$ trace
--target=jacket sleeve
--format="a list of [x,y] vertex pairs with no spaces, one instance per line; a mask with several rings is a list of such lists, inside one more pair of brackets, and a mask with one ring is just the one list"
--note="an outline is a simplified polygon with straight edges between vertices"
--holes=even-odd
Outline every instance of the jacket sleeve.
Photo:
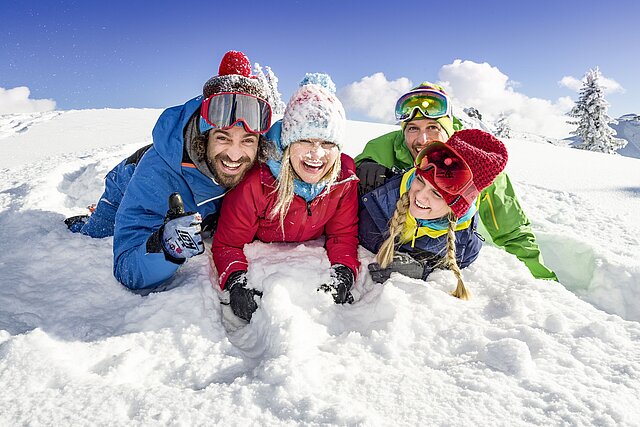
[[491,185],[481,192],[479,212],[483,225],[496,245],[502,247],[508,252],[514,255],[528,267],[535,278],[557,280],[555,273],[544,265],[540,250],[530,226],[530,222],[520,206],[511,183],[506,173],[501,173]]
[[395,168],[403,169],[412,165],[413,161],[411,154],[405,146],[403,132],[399,130],[391,132],[369,141],[365,146],[362,153],[354,158],[354,162],[359,166],[363,161],[368,160],[381,164],[390,169]]
[[[164,222],[164,217],[168,208],[168,195],[175,191],[185,190],[180,186],[176,176],[167,168],[159,169],[154,161],[163,162],[155,153],[155,158],[149,157],[149,162],[141,162],[133,176],[126,191],[116,215],[116,223],[114,233],[114,275],[119,282],[131,289],[145,289],[157,287],[174,275],[179,266],[165,259],[164,253],[147,253],[147,241],[154,231],[158,230]],[[183,198],[187,198],[187,194],[183,194]]]
[[[460,268],[466,268],[476,260],[482,247],[482,241],[476,232],[478,220],[479,222],[478,214],[473,219],[472,223],[465,232],[456,232],[456,238],[463,238],[467,241],[462,245],[464,248],[460,254],[456,254],[457,261]],[[458,247],[458,242],[455,243]]]
[[359,239],[362,246],[373,253],[376,254],[382,244],[388,236],[389,220],[395,210],[396,203],[400,196],[399,191],[401,180],[401,176],[396,176],[388,181],[382,186],[367,194],[361,197],[359,208]]
[[357,181],[355,179],[346,184],[349,187],[342,193],[341,198],[338,204],[337,211],[325,225],[327,255],[331,264],[342,264],[348,267],[353,271],[354,277],[357,277],[360,264],[358,258],[357,252],[358,244],[358,204]]
[[259,168],[254,168],[238,185],[225,196],[221,209],[216,231],[214,235],[212,247],[212,257],[218,273],[220,286],[223,290],[230,274],[236,271],[247,271],[248,263],[243,251],[244,245],[253,241],[257,233],[259,216],[262,192],[260,181]]

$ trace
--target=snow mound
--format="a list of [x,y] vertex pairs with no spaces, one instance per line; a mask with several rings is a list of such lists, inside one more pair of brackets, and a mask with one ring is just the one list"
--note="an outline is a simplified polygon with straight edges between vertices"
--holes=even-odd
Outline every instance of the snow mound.
[[[638,211],[638,160],[513,140],[507,142],[510,153],[509,172],[550,266],[557,271],[563,284],[534,279],[520,261],[487,243],[474,264],[462,272],[473,298],[463,302],[448,295],[456,283],[450,271],[435,271],[426,282],[394,274],[385,285],[373,284],[364,267],[354,288],[355,304],[340,306],[317,288],[329,279],[329,263],[321,240],[296,244],[251,243],[244,248],[250,262],[248,279],[265,293],[250,325],[230,324],[224,295],[211,282],[210,252],[188,261],[173,280],[173,290],[143,297],[128,292],[112,277],[112,238],[96,239],[70,234],[61,220],[68,215],[80,213],[102,192],[101,177],[120,160],[148,142],[149,112],[126,113],[106,110],[64,114],[23,133],[6,138],[0,146],[4,158],[17,141],[33,147],[40,141],[37,132],[47,126],[47,134],[66,134],[56,151],[0,171],[0,383],[0,425],[218,425],[492,425],[498,420],[505,425],[637,425],[640,418],[637,396],[640,392],[640,312],[637,306],[640,270],[637,254],[640,233],[633,214]],[[356,155],[369,137],[394,128],[349,121],[347,154]],[[88,122],[104,132],[97,147],[82,129]],[[365,267],[372,254],[361,248],[359,256]]]
[[2,139],[15,134],[27,132],[32,126],[49,120],[61,114],[61,111],[51,111],[49,112],[28,113],[10,114],[6,114],[0,115],[0,139]]

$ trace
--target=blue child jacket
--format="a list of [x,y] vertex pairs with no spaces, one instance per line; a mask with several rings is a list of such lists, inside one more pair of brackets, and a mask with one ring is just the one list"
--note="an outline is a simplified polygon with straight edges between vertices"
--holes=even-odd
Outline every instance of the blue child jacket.
[[[371,252],[376,253],[388,236],[389,222],[395,211],[397,201],[400,197],[400,187],[403,175],[399,175],[367,194],[361,197],[359,216],[359,234],[360,244]],[[417,238],[413,247],[411,242],[401,245],[397,250],[407,253],[425,263],[422,279],[426,280],[429,274],[435,269],[446,254],[447,234],[434,238],[427,236]],[[469,227],[455,232],[456,238],[456,258],[460,268],[464,268],[471,264],[478,256],[482,243],[475,231],[478,219],[476,212]]]

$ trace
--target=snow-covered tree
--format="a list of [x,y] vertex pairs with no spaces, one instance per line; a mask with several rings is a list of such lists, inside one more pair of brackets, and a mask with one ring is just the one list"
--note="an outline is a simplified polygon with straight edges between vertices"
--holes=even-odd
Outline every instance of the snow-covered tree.
[[511,134],[511,127],[508,121],[509,115],[503,112],[498,118],[495,123],[495,135],[500,138],[510,138]]
[[567,123],[578,125],[577,129],[571,133],[581,138],[583,143],[576,148],[612,154],[616,154],[616,150],[625,146],[627,141],[615,137],[616,131],[609,126],[611,119],[607,114],[608,103],[604,98],[603,89],[598,80],[602,75],[597,67],[588,71],[583,79],[584,83],[579,93],[579,98],[572,110],[571,110],[568,115],[577,119]]
[[270,104],[272,108],[272,112],[277,115],[283,114],[286,106],[284,102],[282,101],[280,91],[279,93],[277,85],[278,83],[278,79],[269,66],[265,66],[266,74],[258,63],[254,63],[254,73],[259,80],[261,80],[267,91],[267,100]]
[[272,106],[275,114],[283,114],[286,107],[285,103],[282,101],[281,94],[278,89],[278,79],[269,66],[265,66],[266,73],[265,74],[266,80],[268,84],[269,90],[272,95],[273,102]]

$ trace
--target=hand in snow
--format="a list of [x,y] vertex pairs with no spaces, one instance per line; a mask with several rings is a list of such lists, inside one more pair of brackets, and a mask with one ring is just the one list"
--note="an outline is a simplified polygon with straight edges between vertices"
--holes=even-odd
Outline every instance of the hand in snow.
[[325,292],[330,292],[332,295],[336,304],[342,304],[347,303],[352,304],[354,300],[350,290],[354,282],[354,275],[350,268],[340,264],[336,264],[331,267],[331,277],[332,279],[331,283],[321,285],[318,290],[322,290]]
[[394,254],[393,260],[388,267],[383,269],[377,262],[372,263],[367,266],[374,282],[379,283],[385,282],[390,276],[392,272],[396,272],[408,277],[416,279],[422,279],[424,268],[423,264],[412,257],[409,254],[398,252]]
[[258,306],[254,296],[262,297],[262,292],[247,287],[246,271],[236,271],[230,275],[225,285],[225,289],[228,290],[230,298],[229,304],[234,314],[239,317],[249,322],[251,319],[253,312],[255,312]]

